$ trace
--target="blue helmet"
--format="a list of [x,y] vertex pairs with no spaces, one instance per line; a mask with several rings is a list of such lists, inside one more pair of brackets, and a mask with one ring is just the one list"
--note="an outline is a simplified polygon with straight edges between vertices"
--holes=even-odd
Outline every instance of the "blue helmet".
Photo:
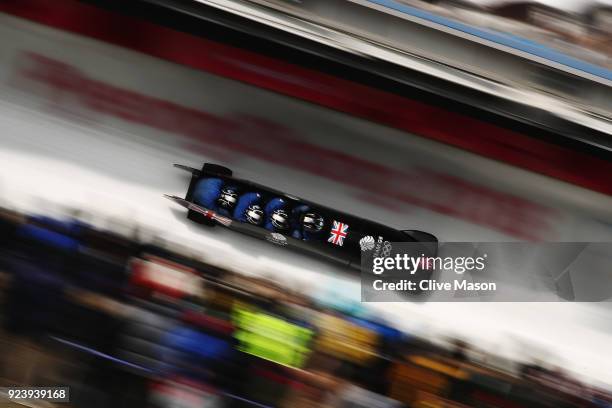
[[309,213],[304,214],[301,221],[303,226],[304,230],[309,232],[314,233],[318,232],[322,230],[324,225],[324,220],[322,216],[318,214],[309,212]]
[[289,227],[289,218],[285,210],[281,209],[277,209],[272,213],[271,217],[271,222],[274,228],[278,230],[287,230]]
[[221,191],[220,197],[216,200],[219,207],[224,209],[229,210],[233,209],[237,202],[238,198],[238,193],[236,189],[232,187],[224,187]]
[[260,225],[263,223],[264,217],[264,213],[262,209],[259,205],[255,204],[253,204],[248,207],[245,214],[246,220],[250,223],[254,225]]

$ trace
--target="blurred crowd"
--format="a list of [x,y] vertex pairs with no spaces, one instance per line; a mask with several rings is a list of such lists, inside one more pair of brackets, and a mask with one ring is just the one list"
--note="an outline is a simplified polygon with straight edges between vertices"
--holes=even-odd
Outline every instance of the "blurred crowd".
[[[235,271],[222,270],[152,242],[142,242],[124,234],[99,230],[75,219],[62,220],[0,210],[0,350],[0,386],[70,386],[70,404],[60,406],[89,407],[364,407],[612,407],[612,395],[582,383],[561,372],[539,364],[520,365],[511,373],[474,361],[470,345],[458,340],[446,348],[396,329],[388,322],[325,307],[307,296],[287,290],[274,282]],[[4,396],[0,395],[0,406],[11,406]]]
[[399,0],[410,5],[428,10],[444,16],[478,26],[509,33],[543,43],[573,56],[608,67],[612,67],[612,2],[607,0],[437,0]]

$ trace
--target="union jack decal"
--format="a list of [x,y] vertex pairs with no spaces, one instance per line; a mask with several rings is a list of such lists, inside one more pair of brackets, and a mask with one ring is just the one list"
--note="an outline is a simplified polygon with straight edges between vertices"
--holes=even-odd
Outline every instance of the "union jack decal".
[[348,233],[349,225],[338,221],[333,220],[333,224],[328,241],[334,245],[343,246],[344,240]]

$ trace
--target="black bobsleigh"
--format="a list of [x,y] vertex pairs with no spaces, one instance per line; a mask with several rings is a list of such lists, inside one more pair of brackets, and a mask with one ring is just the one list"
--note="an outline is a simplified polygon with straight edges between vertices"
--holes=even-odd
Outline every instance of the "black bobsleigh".
[[359,269],[361,265],[362,251],[374,251],[381,256],[390,256],[384,251],[393,242],[411,242],[422,243],[419,253],[435,257],[439,243],[434,235],[425,232],[414,230],[399,230],[333,209],[245,180],[234,178],[230,169],[216,164],[206,163],[201,170],[177,164],[173,166],[188,171],[192,176],[185,199],[175,196],[165,195],[165,197],[188,209],[188,219],[209,226],[221,225],[233,230],[264,240],[276,245],[294,249]]

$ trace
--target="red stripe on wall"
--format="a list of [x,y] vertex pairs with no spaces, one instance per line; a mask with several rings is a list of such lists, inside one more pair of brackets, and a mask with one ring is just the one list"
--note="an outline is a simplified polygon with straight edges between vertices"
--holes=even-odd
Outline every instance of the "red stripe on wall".
[[251,52],[204,39],[72,0],[5,0],[0,2],[0,10],[24,18],[53,27],[105,41],[177,63],[243,82],[330,108],[442,142],[488,157],[600,192],[612,195],[612,163],[587,154],[549,143],[466,116],[406,98]]

